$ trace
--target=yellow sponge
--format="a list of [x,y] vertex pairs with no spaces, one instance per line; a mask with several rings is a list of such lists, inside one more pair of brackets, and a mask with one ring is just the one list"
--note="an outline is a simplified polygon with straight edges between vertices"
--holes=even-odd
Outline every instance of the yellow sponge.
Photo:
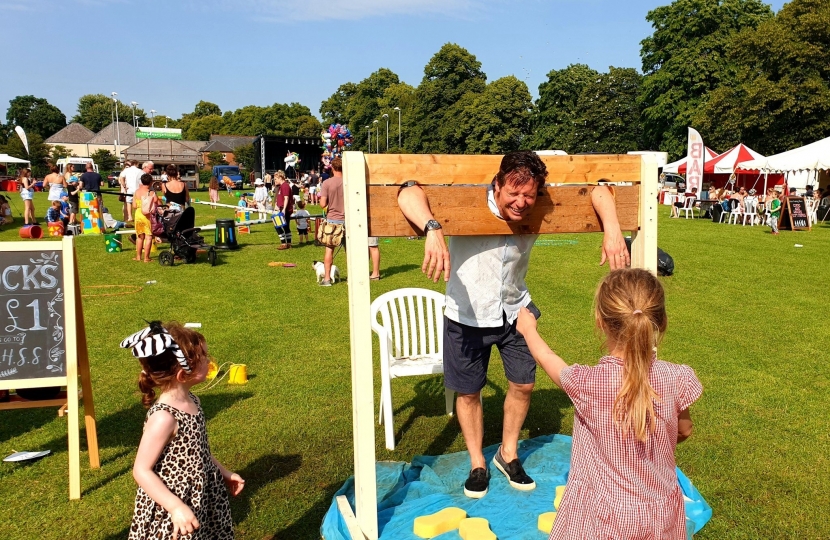
[[413,531],[416,536],[423,538],[431,538],[458,528],[459,524],[467,515],[465,511],[456,507],[449,507],[432,514],[415,518]]
[[560,505],[565,492],[566,487],[565,485],[561,485],[556,487],[554,503],[554,508],[558,511]]
[[468,518],[461,521],[459,525],[459,534],[463,540],[497,540],[496,535],[490,530],[488,520],[484,518],[479,518]]
[[557,514],[557,512],[547,512],[539,515],[537,525],[538,529],[546,534],[550,534]]

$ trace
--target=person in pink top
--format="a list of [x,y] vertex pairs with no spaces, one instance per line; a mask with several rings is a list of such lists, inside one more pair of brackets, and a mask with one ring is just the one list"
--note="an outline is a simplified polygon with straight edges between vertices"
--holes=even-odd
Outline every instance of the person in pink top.
[[549,539],[659,538],[680,540],[686,538],[684,504],[676,473],[674,447],[692,434],[692,423],[689,408],[702,394],[702,386],[691,367],[657,360],[656,349],[667,326],[663,287],[654,275],[643,269],[613,270],[600,284],[595,297],[595,317],[597,326],[605,335],[605,346],[609,352],[596,366],[568,365],[548,347],[537,331],[535,317],[525,307],[519,312],[517,329],[525,338],[533,356],[555,383],[565,391],[573,402],[575,411],[571,465],[566,489]]

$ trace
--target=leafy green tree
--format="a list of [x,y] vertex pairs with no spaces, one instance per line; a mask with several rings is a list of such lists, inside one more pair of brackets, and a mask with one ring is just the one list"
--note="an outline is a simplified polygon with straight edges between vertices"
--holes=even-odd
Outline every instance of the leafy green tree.
[[200,100],[196,105],[192,114],[196,118],[200,118],[213,115],[222,115],[222,112],[218,105],[213,103]]
[[447,43],[432,57],[424,69],[424,76],[415,93],[414,119],[407,147],[410,151],[430,153],[444,153],[452,151],[452,146],[458,142],[454,135],[458,132],[456,124],[458,118],[448,114],[456,103],[467,93],[480,94],[486,89],[486,76],[481,70],[481,64],[476,57],[457,44]]
[[320,135],[322,128],[322,124],[314,117],[310,115],[297,117],[295,120],[297,127],[296,134],[301,137],[317,137]]
[[693,119],[710,92],[734,76],[734,68],[726,60],[726,50],[734,35],[744,29],[753,29],[773,16],[770,7],[761,0],[676,0],[669,5],[660,7],[649,12],[646,18],[653,25],[654,33],[641,42],[642,69],[644,74],[640,102],[642,107],[645,142],[648,147],[669,152],[673,158],[685,154],[687,132],[686,128],[693,123]]
[[238,165],[249,170],[252,170],[257,160],[256,152],[253,144],[245,144],[237,147],[234,151],[234,159]]
[[[72,118],[72,122],[80,123],[92,131],[97,132],[113,122],[115,117],[113,98],[100,94],[89,94],[81,97],[78,103],[78,113]],[[133,124],[133,107],[126,104],[118,100],[118,120]],[[143,109],[136,107],[135,114],[138,126],[145,126],[150,124],[147,116]]]
[[830,30],[830,3],[823,0],[793,0],[784,6],[775,18],[763,22],[754,30],[745,30],[735,35],[729,53],[729,59],[736,67],[736,76],[711,93],[705,106],[695,119],[713,145],[726,148],[742,141],[765,155],[794,148],[830,136]]
[[213,115],[197,118],[190,123],[186,131],[183,131],[183,138],[187,140],[198,140],[205,141],[209,140],[211,134],[216,134],[223,133],[224,120],[222,116]]
[[357,84],[349,82],[339,86],[336,92],[326,100],[322,102],[319,111],[324,123],[329,124],[349,124],[349,113],[348,109],[350,101],[357,91]]
[[577,101],[572,145],[569,151],[574,153],[585,152],[622,153],[642,148],[642,128],[640,122],[641,111],[637,101],[641,88],[642,77],[635,69],[610,67],[608,73],[599,74],[585,86]]
[[43,139],[38,133],[27,134],[29,148],[29,152],[27,153],[20,138],[16,135],[8,138],[6,145],[0,147],[0,153],[5,153],[17,158],[29,160],[31,164],[31,168],[34,176],[41,178],[48,172],[48,163],[50,156],[50,146],[43,143]]
[[227,165],[228,163],[225,158],[222,152],[217,151],[213,151],[208,153],[207,159],[208,161],[208,166],[212,167],[219,165]]
[[585,92],[586,88],[599,78],[599,73],[584,64],[572,64],[561,70],[552,70],[547,74],[548,80],[539,85],[539,95],[532,119],[532,134],[524,141],[524,147],[533,150],[557,149],[573,153],[577,143],[577,121],[582,111],[578,108],[578,102]]
[[[530,128],[530,113],[533,106],[532,98],[526,84],[512,75],[490,82],[482,93],[478,94],[470,92],[464,95],[456,104],[460,119],[455,125],[454,146],[448,150],[453,153],[474,153],[499,154],[519,149]],[[449,135],[445,135],[444,140],[451,140]]]
[[111,151],[102,148],[95,151],[90,156],[98,166],[100,171],[111,171],[115,170],[118,164],[118,159]]
[[70,157],[73,155],[72,151],[61,145],[57,145],[52,147],[49,155],[49,161],[54,164],[56,164],[58,160]]
[[297,135],[300,128],[305,133],[314,133],[308,136],[319,136],[320,123],[310,123],[310,119],[316,121],[307,107],[298,103],[284,104],[276,103],[268,107],[249,105],[233,111],[226,111],[222,117],[224,123],[221,131],[215,133],[252,136],[261,134],[272,135]]
[[10,100],[6,115],[7,123],[10,129],[20,125],[28,134],[36,133],[43,138],[47,138],[66,126],[66,116],[56,107],[48,103],[46,99],[29,95],[25,96],[18,96]]
[[[407,127],[413,125],[414,120],[415,88],[405,82],[389,86],[378,101],[379,113],[389,114],[389,136],[390,152],[397,153],[403,152],[403,148],[398,146],[399,138],[405,148],[407,139]],[[398,137],[398,111],[394,111],[395,107],[400,108],[400,116],[401,138]],[[359,130],[357,134],[353,132],[356,140],[360,134]]]

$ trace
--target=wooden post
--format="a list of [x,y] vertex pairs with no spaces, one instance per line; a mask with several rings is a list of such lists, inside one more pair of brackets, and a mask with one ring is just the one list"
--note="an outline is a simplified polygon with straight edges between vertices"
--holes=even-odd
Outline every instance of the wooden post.
[[640,184],[639,217],[640,230],[632,233],[631,267],[646,269],[656,275],[657,271],[657,242],[658,170],[656,159],[650,155],[642,155],[642,162],[640,174]]
[[362,152],[350,152],[343,153],[343,166],[344,178],[343,187],[346,224],[349,311],[350,315],[350,339],[352,374],[353,428],[355,471],[355,510],[358,526],[367,540],[378,540],[377,507],[377,492],[375,462],[374,400],[372,341],[370,322],[370,301],[366,175],[366,167]]
[[82,395],[84,410],[87,445],[89,456],[90,468],[95,469],[100,468],[99,448],[97,438],[97,428],[91,379],[87,340],[82,301],[80,294],[80,284],[77,257],[73,256],[74,278],[74,286],[76,298],[75,307],[75,316],[77,323],[78,349],[78,369],[81,381]]

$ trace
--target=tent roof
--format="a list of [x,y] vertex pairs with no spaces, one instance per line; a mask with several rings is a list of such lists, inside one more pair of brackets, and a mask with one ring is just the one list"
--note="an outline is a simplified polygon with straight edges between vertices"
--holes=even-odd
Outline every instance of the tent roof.
[[741,143],[740,144],[706,162],[704,166],[704,173],[726,174],[730,174],[735,171],[737,164],[757,159],[761,159],[765,157]]
[[768,172],[787,172],[805,170],[825,170],[830,169],[830,137],[805,145],[805,146],[763,158],[745,162],[738,166],[742,169],[753,169]]
[[14,164],[30,164],[30,161],[21,159],[14,157],[10,156],[7,154],[0,154],[0,162],[5,164],[9,163]]
[[[688,156],[671,163],[667,164],[663,169],[663,173],[686,174],[686,165],[688,158]],[[708,147],[705,147],[706,151],[706,160],[710,160],[719,154]]]

